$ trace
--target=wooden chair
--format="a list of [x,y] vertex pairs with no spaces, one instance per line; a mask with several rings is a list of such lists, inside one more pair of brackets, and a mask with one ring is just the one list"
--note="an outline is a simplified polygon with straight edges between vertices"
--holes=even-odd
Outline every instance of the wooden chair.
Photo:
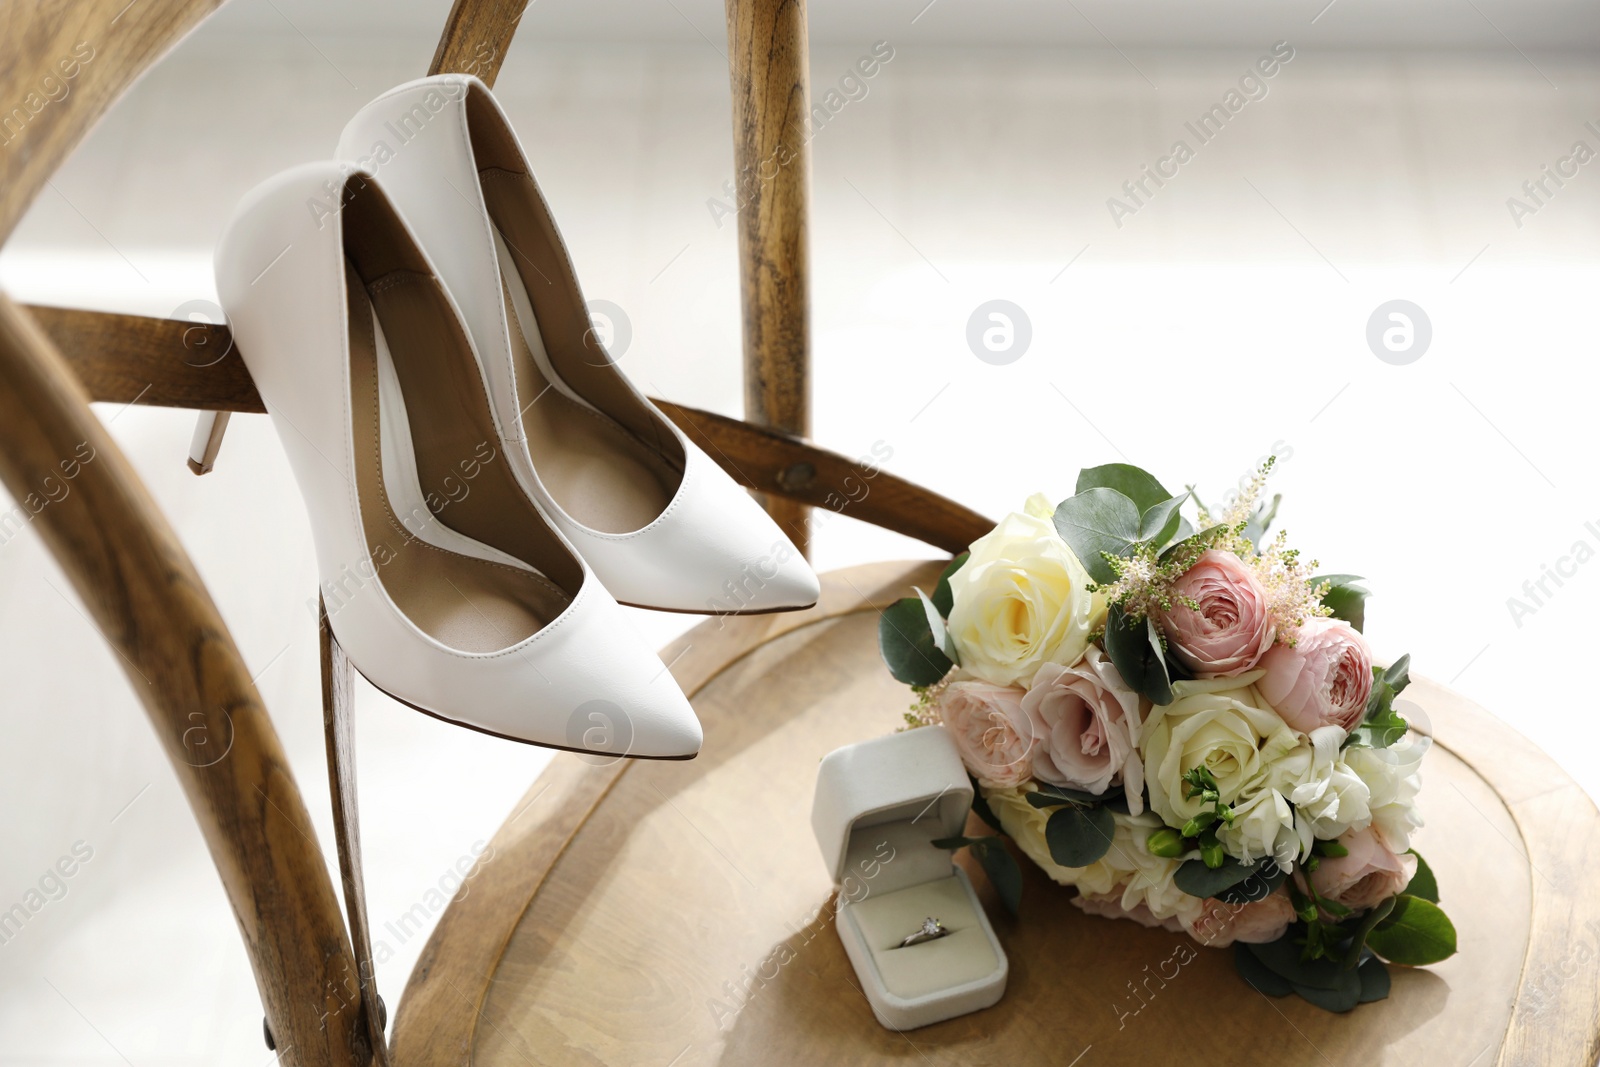
[[[1024,922],[997,921],[1012,963],[1008,996],[992,1010],[900,1036],[877,1027],[829,924],[830,889],[805,819],[817,757],[834,746],[894,728],[907,695],[876,663],[874,611],[937,574],[938,563],[875,564],[825,575],[822,602],[809,612],[706,621],[663,654],[706,724],[705,754],[688,764],[607,762],[561,753],[529,791],[472,876],[474,890],[446,909],[406,987],[388,1043],[370,962],[355,802],[350,669],[323,626],[324,714],[348,931],[279,739],[220,617],[177,539],[87,404],[129,401],[215,412],[261,412],[261,403],[238,357],[185,359],[185,352],[226,350],[227,327],[15,304],[0,294],[0,478],[22,499],[88,446],[96,458],[78,469],[72,494],[40,512],[35,524],[124,664],[185,788],[240,925],[282,1063],[312,1065],[835,1063],[1129,1063],[1166,1053],[1239,1063],[1593,1064],[1600,1053],[1600,899],[1585,891],[1589,860],[1600,852],[1600,815],[1579,788],[1531,744],[1464,699],[1425,681],[1406,694],[1426,709],[1438,744],[1428,763],[1426,846],[1461,934],[1461,954],[1430,972],[1397,972],[1392,998],[1340,1018],[1251,994],[1238,984],[1226,953],[1204,952],[1169,976],[1177,936],[1084,917],[1036,872],[1027,877]],[[925,490],[807,443],[806,146],[785,144],[790,164],[740,187],[740,246],[748,423],[661,401],[663,408],[804,541],[808,507],[824,506],[956,552],[989,527],[987,519]],[[80,39],[97,41],[97,60],[79,73],[69,104],[43,110],[0,156],[0,241],[89,126],[142,71],[216,6],[216,0],[85,0],[5,9],[0,100],[21,100]],[[727,0],[737,172],[754,176],[808,105],[803,2]],[[431,70],[469,69],[492,84],[524,4],[457,0]],[[185,749],[199,736],[232,730],[230,757],[204,766]]]

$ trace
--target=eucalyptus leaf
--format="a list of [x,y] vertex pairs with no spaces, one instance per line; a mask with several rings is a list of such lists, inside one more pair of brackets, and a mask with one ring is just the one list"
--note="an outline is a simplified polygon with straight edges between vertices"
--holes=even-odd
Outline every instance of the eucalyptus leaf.
[[1126,557],[1140,538],[1141,512],[1133,499],[1116,490],[1102,487],[1088,489],[1062,502],[1054,512],[1053,523],[1058,533],[1069,546],[1093,579],[1099,584],[1112,584],[1116,579],[1116,575],[1101,553]]
[[1150,542],[1159,547],[1169,541],[1178,533],[1181,520],[1178,509],[1188,496],[1187,492],[1152,506],[1144,511],[1140,525],[1140,540]]
[[936,648],[954,663],[959,662],[953,648],[953,644],[950,640],[944,615],[940,613],[932,600],[919,587],[912,587],[923,606],[931,637]]
[[1114,490],[1126,496],[1134,502],[1141,514],[1172,496],[1153,475],[1134,465],[1123,463],[1112,463],[1093,468],[1087,468],[1080,471],[1075,490],[1079,494],[1095,488],[1105,488]]
[[1418,863],[1417,870],[1411,881],[1402,891],[1407,895],[1419,898],[1435,904],[1439,903],[1439,892],[1436,877],[1423,857],[1414,849],[1409,849],[1409,853],[1417,858]]
[[[1212,541],[1221,536],[1227,531],[1228,527],[1220,525],[1215,525],[1176,540],[1160,553],[1160,558],[1164,560],[1186,547],[1190,549],[1202,549]],[[1180,527],[1184,524],[1185,520],[1180,522]]]
[[1005,833],[1004,828],[984,797],[978,782],[969,775],[969,781],[972,787],[973,795],[971,810],[983,822],[998,833]]
[[1171,679],[1154,620],[1147,617],[1137,621],[1129,619],[1119,605],[1108,609],[1103,643],[1107,654],[1127,686],[1143,695],[1157,705],[1166,705],[1172,702]]
[[1321,597],[1322,603],[1332,611],[1334,617],[1346,622],[1358,631],[1364,630],[1364,608],[1366,599],[1370,596],[1370,591],[1360,584],[1364,580],[1361,576],[1346,574],[1330,574],[1313,577],[1309,582],[1314,589],[1326,581],[1330,586]]
[[943,617],[948,618],[953,608],[953,594],[950,583],[951,577],[966,563],[970,556],[970,552],[963,552],[952,559],[942,572],[935,586],[932,598],[935,607]]
[[1370,956],[1356,968],[1361,985],[1360,1003],[1369,1003],[1387,998],[1391,988],[1391,977],[1387,966],[1383,961],[1375,956]]
[[1411,966],[1423,966],[1441,961],[1454,954],[1457,948],[1457,933],[1449,918],[1436,904],[1421,898],[1403,894],[1395,898],[1395,906],[1387,918],[1376,926],[1368,936],[1367,943],[1376,954],[1391,962]]
[[1282,997],[1294,992],[1293,985],[1261,963],[1242,941],[1233,943],[1235,966],[1242,978],[1250,985],[1263,994],[1274,997]]
[[1215,897],[1223,892],[1241,884],[1254,875],[1262,864],[1243,864],[1231,857],[1226,857],[1220,867],[1209,869],[1202,860],[1187,860],[1174,874],[1174,883],[1180,890],[1193,896],[1204,898]]
[[936,645],[923,602],[918,597],[908,597],[895,602],[879,616],[879,642],[880,652],[892,676],[903,683],[916,686],[928,686],[940,681],[954,664]]
[[1013,916],[1019,916],[1023,882],[1023,875],[1017,860],[998,838],[986,838],[992,845],[974,848],[975,854],[1006,909]]
[[1060,866],[1072,868],[1086,867],[1098,861],[1109,851],[1115,827],[1112,813],[1104,807],[1091,807],[1083,808],[1070,805],[1056,809],[1046,823],[1045,837],[1052,859]]
[[1304,923],[1294,923],[1282,937],[1270,943],[1249,945],[1249,950],[1269,969],[1298,986],[1330,990],[1335,990],[1355,978],[1354,972],[1345,970],[1338,961],[1328,958],[1302,960],[1302,946],[1297,939],[1304,935]]
[[1247,878],[1214,894],[1217,899],[1227,904],[1241,905],[1260,901],[1278,889],[1289,876],[1288,869],[1268,860],[1261,862]]
[[1363,982],[1356,971],[1340,971],[1341,979],[1334,987],[1328,988],[1294,983],[1294,992],[1310,1003],[1329,1012],[1342,1013],[1353,1010],[1361,1001]]
[[1065,803],[1070,803],[1082,806],[1094,806],[1104,802],[1104,797],[1085,791],[1058,786],[1047,783],[1038,783],[1036,790],[1027,794],[1027,798],[1034,807],[1042,808],[1059,806]]

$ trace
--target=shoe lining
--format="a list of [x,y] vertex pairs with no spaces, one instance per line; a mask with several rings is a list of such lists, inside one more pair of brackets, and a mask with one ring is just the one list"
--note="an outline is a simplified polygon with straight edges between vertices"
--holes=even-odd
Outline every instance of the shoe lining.
[[[582,568],[521,490],[500,452],[479,371],[440,284],[404,236],[388,203],[369,186],[345,205],[346,281],[357,499],[370,555],[384,589],[407,618],[432,637],[455,650],[482,653],[498,651],[525,640],[563,612],[583,581]],[[387,449],[381,405],[401,402],[390,414]]]
[[496,230],[494,237],[498,254],[522,424],[533,462],[543,485],[567,515],[588,528],[610,533],[629,533],[649,525],[667,508],[681,476],[660,454],[573,391],[552,373],[534,310],[504,237]]

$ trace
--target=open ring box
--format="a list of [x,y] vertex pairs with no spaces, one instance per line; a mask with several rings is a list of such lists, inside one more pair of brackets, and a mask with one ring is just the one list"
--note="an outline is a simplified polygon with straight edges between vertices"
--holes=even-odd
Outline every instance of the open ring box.
[[[973,794],[971,782],[944,727],[930,725],[840,748],[825,757],[819,767],[812,819],[816,840],[840,890],[835,926],[879,1023],[892,1030],[909,1030],[989,1007],[1004,995],[1009,963],[966,873],[954,864],[951,850],[935,847],[933,841],[962,835]],[[936,918],[950,933],[945,936],[902,948],[901,940],[918,930],[926,917]]]

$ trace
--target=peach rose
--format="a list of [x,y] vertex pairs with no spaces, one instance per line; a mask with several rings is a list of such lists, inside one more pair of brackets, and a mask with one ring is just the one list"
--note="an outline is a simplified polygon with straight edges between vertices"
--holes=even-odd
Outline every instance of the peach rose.
[[1299,627],[1293,647],[1281,643],[1270,649],[1259,664],[1267,672],[1257,683],[1257,688],[1288,725],[1306,734],[1322,726],[1337,725],[1348,732],[1361,722],[1374,682],[1370,649],[1361,634],[1344,621],[1314,616]]
[[[1251,569],[1232,552],[1210,548],[1173,585],[1174,606],[1157,618],[1176,658],[1201,678],[1232,676],[1251,670],[1272,645],[1275,631],[1268,613],[1265,593]],[[1185,602],[1198,603],[1197,611]]]
[[1111,661],[1098,646],[1091,645],[1075,668],[1046,663],[1039,668],[1020,704],[1041,743],[1034,751],[1032,774],[1039,781],[1101,794],[1115,783],[1125,784],[1131,815],[1142,811],[1143,767],[1137,750],[1141,717],[1139,696],[1127,687]]
[[939,716],[948,730],[967,769],[983,784],[1001,788],[1012,788],[1029,781],[1033,772],[1033,755],[1039,746],[1029,717],[1022,708],[1024,691],[1018,687],[993,685],[978,681],[957,681],[946,685],[938,699]]
[[1316,870],[1310,874],[1310,881],[1319,896],[1356,910],[1365,910],[1404,890],[1417,871],[1417,858],[1407,853],[1398,855],[1385,846],[1371,826],[1363,829],[1348,831],[1336,840],[1349,851],[1344,857],[1322,857]]
[[1258,900],[1243,904],[1232,904],[1213,898],[1206,899],[1197,918],[1185,923],[1186,931],[1198,942],[1208,947],[1222,948],[1237,942],[1261,944],[1275,941],[1282,936],[1296,917],[1287,893],[1281,888]]

